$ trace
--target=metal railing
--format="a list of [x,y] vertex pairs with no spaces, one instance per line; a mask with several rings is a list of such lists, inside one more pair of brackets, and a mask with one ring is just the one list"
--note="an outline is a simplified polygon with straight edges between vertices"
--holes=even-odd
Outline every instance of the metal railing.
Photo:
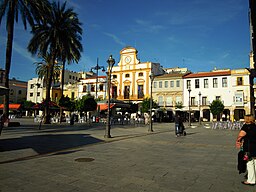
[[227,121],[218,121],[216,122],[212,122],[211,128],[214,129],[223,129],[236,130],[240,130],[242,127],[244,123],[245,122],[239,121],[233,121],[235,122]]

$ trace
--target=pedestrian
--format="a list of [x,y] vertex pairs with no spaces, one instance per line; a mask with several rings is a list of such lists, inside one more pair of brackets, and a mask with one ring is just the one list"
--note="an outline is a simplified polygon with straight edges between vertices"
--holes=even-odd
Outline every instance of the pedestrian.
[[176,113],[175,118],[175,133],[176,137],[180,136],[181,133],[181,129],[183,124],[182,120],[179,114]]
[[245,123],[242,127],[238,134],[236,141],[236,147],[239,149],[243,148],[242,149],[244,153],[243,157],[244,158],[242,159],[247,161],[246,165],[247,171],[247,179],[246,181],[242,181],[242,184],[247,185],[255,185],[256,181],[256,129],[255,118],[251,115],[245,115],[244,119]]

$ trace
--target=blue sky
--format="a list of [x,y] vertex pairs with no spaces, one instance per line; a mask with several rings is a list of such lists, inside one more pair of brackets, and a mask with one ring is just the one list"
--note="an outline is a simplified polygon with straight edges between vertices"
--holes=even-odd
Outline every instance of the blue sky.
[[[178,0],[112,0],[67,0],[67,6],[72,8],[77,12],[83,28],[82,42],[84,50],[81,59],[78,64],[67,65],[67,69],[75,71],[88,71],[96,65],[97,57],[99,58],[99,65],[107,66],[106,61],[111,53],[117,62],[120,60],[120,50],[127,46],[135,47],[138,51],[138,56],[141,62],[151,61],[161,63],[162,66],[167,68],[174,67],[186,67],[193,72],[204,71],[211,71],[214,67],[221,68],[230,68],[232,69],[249,67],[250,40],[248,14],[249,0]],[[15,27],[12,63],[10,77],[26,81],[36,76],[35,71],[35,66],[33,63],[40,60],[29,53],[26,48],[31,37],[30,30],[25,31],[20,21]],[[5,68],[6,27],[4,18],[0,27],[0,67]]]

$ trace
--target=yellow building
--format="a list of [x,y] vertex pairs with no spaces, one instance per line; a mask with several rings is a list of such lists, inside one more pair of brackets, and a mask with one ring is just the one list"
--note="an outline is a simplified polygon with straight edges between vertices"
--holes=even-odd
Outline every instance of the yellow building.
[[112,85],[111,94],[113,98],[124,101],[129,101],[134,103],[138,103],[142,101],[144,97],[150,97],[150,88],[151,82],[150,75],[157,75],[165,73],[159,63],[145,62],[140,61],[137,56],[138,52],[135,48],[131,47],[124,47],[120,52],[120,60],[117,66],[112,67],[112,77],[111,81]]

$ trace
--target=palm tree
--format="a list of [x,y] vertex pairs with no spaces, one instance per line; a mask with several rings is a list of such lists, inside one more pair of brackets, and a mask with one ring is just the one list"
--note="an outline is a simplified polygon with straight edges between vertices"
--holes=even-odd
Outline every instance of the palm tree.
[[[80,58],[80,53],[82,50],[82,46],[80,42],[82,38],[82,31],[81,24],[78,19],[77,14],[70,8],[66,10],[66,2],[61,7],[60,2],[56,3],[55,2],[51,4],[52,8],[51,13],[45,16],[44,23],[39,23],[33,27],[32,32],[33,36],[28,45],[28,50],[33,54],[37,54],[46,55],[47,52],[49,52],[51,56],[50,62],[49,63],[48,74],[46,81],[46,103],[50,102],[50,92],[52,79],[52,75],[54,70],[55,61],[65,59],[68,61],[72,61],[71,56],[79,56],[79,57],[73,57],[75,61]],[[46,118],[45,123],[50,123],[49,106],[46,106]],[[64,52],[67,56],[63,56]]]
[[[36,73],[41,80],[42,78],[45,84],[46,82],[46,78],[47,80],[48,76],[49,69],[51,65],[51,55],[48,53],[47,52],[45,56],[42,56],[42,61],[33,63],[36,65]],[[53,81],[54,83],[59,81],[59,77],[61,68],[60,65],[56,64],[54,66],[53,77]]]
[[[32,27],[34,24],[34,22],[43,22],[43,18],[42,15],[48,11],[49,6],[49,2],[46,0],[34,1],[36,0],[2,0],[0,4],[0,25],[4,16],[6,15],[6,19],[7,39],[6,51],[5,74],[5,87],[9,88],[9,76],[11,65],[12,51],[14,32],[14,23],[19,21],[18,20],[20,14],[22,20],[25,30],[27,29],[27,21]],[[9,94],[6,94],[4,100],[4,112],[8,118],[9,112]]]

